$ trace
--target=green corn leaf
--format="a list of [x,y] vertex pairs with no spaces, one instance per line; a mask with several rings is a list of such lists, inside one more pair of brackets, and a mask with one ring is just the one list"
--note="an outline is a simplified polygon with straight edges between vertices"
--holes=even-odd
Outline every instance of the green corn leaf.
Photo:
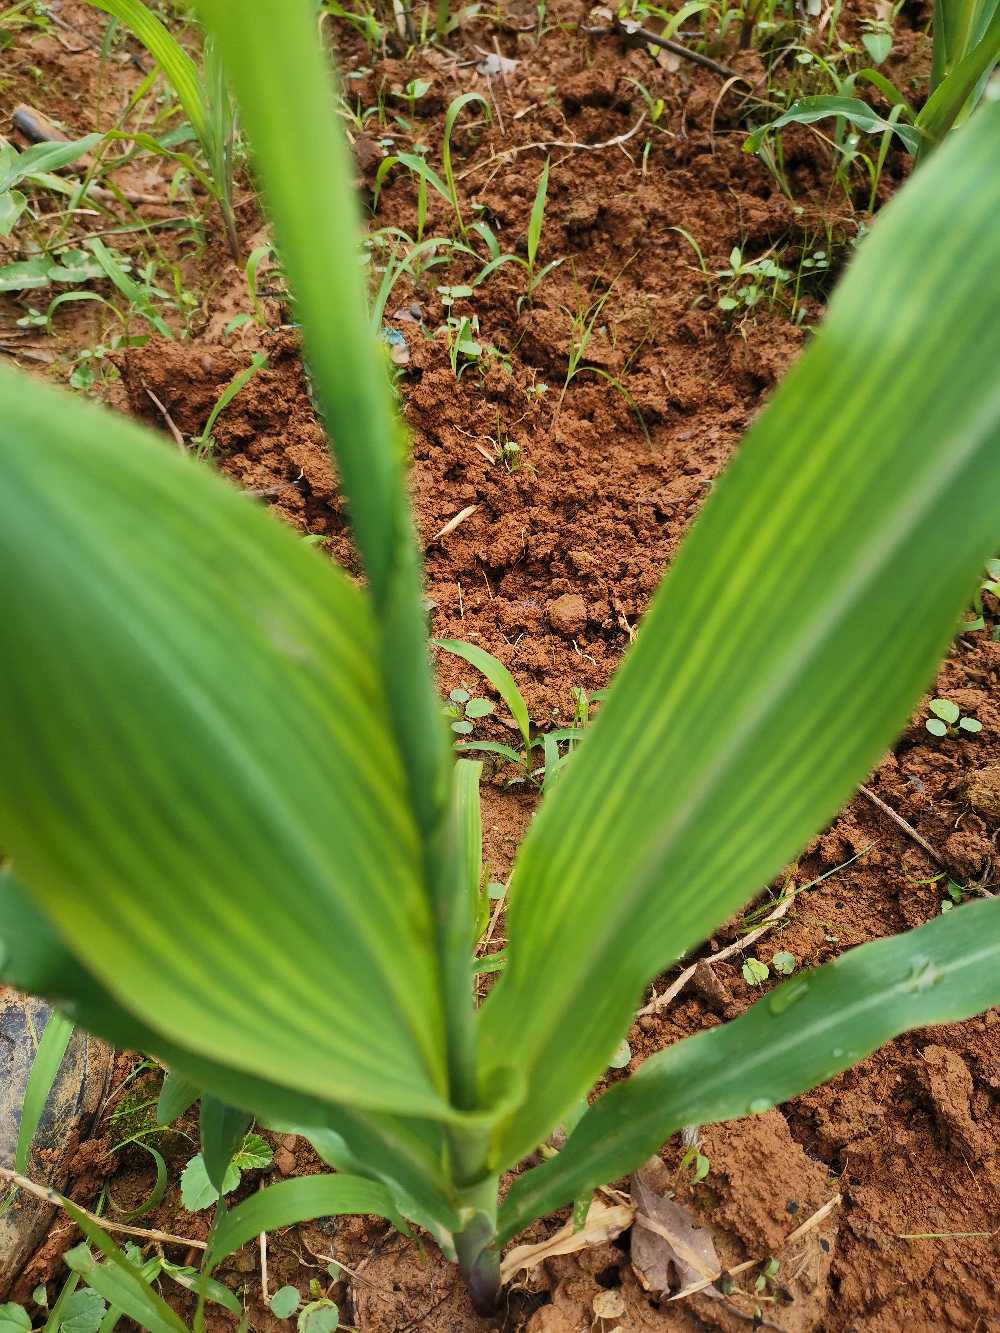
[[744,145],[745,152],[757,152],[768,134],[790,124],[809,124],[832,117],[840,117],[869,134],[892,130],[912,155],[918,153],[922,137],[914,127],[897,121],[890,121],[876,113],[868,104],[858,98],[831,96],[814,96],[798,99],[779,117],[754,131],[747,139]]
[[927,101],[917,117],[916,125],[921,137],[923,154],[931,150],[968,112],[968,105],[1000,58],[1000,6],[996,6],[992,17],[980,40],[949,70]]
[[94,133],[72,142],[47,142],[36,144],[19,153],[7,144],[9,153],[0,158],[0,195],[27,178],[39,173],[53,172],[76,161],[94,148],[102,139],[102,134]]
[[38,1045],[28,1078],[21,1108],[21,1116],[15,1151],[14,1169],[20,1174],[27,1175],[29,1151],[43,1114],[49,1094],[57,1077],[75,1026],[68,1018],[54,1011],[48,1019]]
[[224,1193],[223,1182],[234,1155],[250,1126],[252,1119],[244,1110],[232,1107],[212,1095],[207,1094],[202,1097],[200,1112],[200,1132],[204,1165],[209,1180],[219,1194]]
[[933,22],[933,60],[931,84],[932,93],[952,70],[982,39],[998,9],[997,0],[935,0]]
[[527,259],[529,271],[533,272],[542,231],[549,176],[550,161],[547,157],[539,180],[529,220],[527,235]]
[[[158,1125],[171,1125],[197,1101],[202,1091],[199,1087],[171,1069],[165,1076],[158,1100],[156,1116]],[[2,925],[0,925],[0,938],[2,938]]]
[[197,67],[163,23],[139,0],[87,0],[95,7],[113,16],[137,38],[160,67],[175,93],[184,113],[199,139],[205,143],[207,129],[204,94]]
[[683,1126],[732,1119],[769,1109],[849,1068],[900,1033],[913,1028],[962,1020],[1000,1002],[1000,901],[967,905],[912,931],[850,950],[832,963],[779,985],[737,1020],[680,1041],[646,1060],[631,1078],[607,1091],[584,1115],[558,1155],[515,1180],[500,1215],[501,1243],[540,1216],[636,1168]]
[[84,1243],[64,1255],[67,1265],[116,1309],[120,1310],[152,1333],[188,1333],[183,1323],[145,1279],[139,1269],[128,1260],[106,1232],[65,1198],[62,1205],[88,1239],[106,1258],[101,1263]]
[[530,719],[527,706],[513,676],[503,664],[490,653],[476,645],[462,641],[447,639],[434,639],[435,646],[466,661],[482,674],[494,687],[505,702],[520,730],[526,748],[530,750],[532,744]]
[[452,162],[451,141],[457,119],[465,107],[472,105],[479,105],[488,122],[493,117],[489,101],[480,92],[466,92],[453,99],[446,110],[442,146],[442,161],[448,193],[460,230],[464,237],[466,230],[456,187]]
[[5,586],[17,590],[5,613],[5,667],[0,679],[0,845],[14,857],[21,880],[70,943],[86,940],[88,967],[116,1001],[167,1040],[206,1058],[321,1098],[410,1115],[446,1113],[441,1005],[417,840],[381,691],[372,676],[373,632],[362,594],[277,522],[215,476],[136,426],[6,370],[0,376],[0,568]]
[[[478,919],[480,910],[482,873],[482,831],[480,793],[479,787],[482,764],[471,760],[459,760],[455,766],[455,786],[454,791],[455,815],[461,849],[461,862],[464,869],[466,890],[472,905],[471,913],[476,925],[474,938],[478,936],[480,924]],[[456,947],[461,947],[460,942],[456,942]]]
[[[198,1056],[153,1032],[118,1005],[74,958],[10,873],[0,873],[0,981],[23,991],[46,995],[72,1009],[80,1024],[122,1049],[141,1050],[160,1057],[196,1088],[209,1088],[229,1103],[243,1107],[278,1127],[280,1132],[297,1132],[314,1138],[323,1159],[355,1174],[371,1173],[388,1184],[395,1197],[415,1200],[420,1213],[401,1203],[404,1211],[440,1236],[458,1228],[458,1221],[449,1202],[449,1185],[441,1169],[442,1148],[440,1128],[428,1122],[380,1115],[365,1115]],[[335,1163],[324,1153],[332,1135],[351,1145],[349,1159]]]
[[260,1190],[219,1217],[209,1239],[206,1267],[210,1270],[262,1232],[278,1229],[321,1216],[349,1214],[370,1214],[385,1217],[404,1231],[406,1227],[387,1190],[377,1183],[360,1177],[339,1173],[331,1175],[317,1175],[286,1180]]
[[[424,878],[433,899],[435,936],[423,943],[428,962],[441,973],[452,1100],[470,1106],[476,1095],[467,959],[449,947],[460,915],[470,910],[450,834],[451,758],[427,659],[421,572],[403,473],[404,446],[400,426],[393,413],[387,375],[368,318],[364,273],[356,260],[361,234],[352,163],[335,111],[335,91],[316,32],[314,6],[307,0],[276,4],[271,0],[197,0],[196,7],[216,42],[237,99],[304,332],[306,357],[333,447],[356,542],[365,568],[379,632],[370,650],[384,684],[388,716],[402,758],[410,807],[422,836]],[[336,318],[331,318],[331,293],[336,293]]]
[[649,979],[700,941],[773,877],[840,806],[902,727],[953,635],[983,562],[997,547],[1000,506],[1000,240],[999,103],[993,103],[952,138],[886,207],[835,294],[822,330],[779,389],[712,493],[655,598],[638,637],[595,722],[530,828],[514,870],[508,919],[508,964],[481,1013],[486,1075],[506,1064],[528,1071],[526,1105],[497,1136],[494,1162],[504,1166],[529,1153],[601,1074]]

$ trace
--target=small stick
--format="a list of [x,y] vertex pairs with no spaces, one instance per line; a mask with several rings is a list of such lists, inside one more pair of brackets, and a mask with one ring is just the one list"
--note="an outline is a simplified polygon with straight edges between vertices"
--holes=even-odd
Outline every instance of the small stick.
[[[759,927],[723,949],[701,960],[710,963],[724,960],[745,948],[759,938],[784,916],[792,902],[798,895],[811,889],[850,865],[871,850],[876,843],[872,843],[844,862],[806,884],[788,890],[783,899]],[[656,1012],[667,1005],[693,976],[697,966],[697,962],[687,968],[662,995],[656,996],[642,1009],[636,1012],[636,1018]]]
[[[208,1245],[204,1242],[160,1231],[114,1223],[74,1202],[72,1206],[94,1223],[106,1230],[157,1242],[174,1244],[206,1250]],[[8,1168],[0,1166],[0,1177],[37,1198],[56,1207],[62,1208],[67,1201],[55,1190],[40,1185]]]
[[[766,1261],[766,1258],[747,1261],[728,1269],[722,1269],[712,1277],[701,1280],[686,1287],[669,1298],[672,1302],[704,1290],[715,1283],[723,1275],[734,1276],[749,1270]],[[799,1239],[820,1224],[842,1201],[842,1196],[838,1193],[784,1239],[779,1249],[783,1248]]]
[[163,403],[142,379],[142,385],[146,393],[162,415],[173,439],[178,448],[183,452],[187,452],[183,437]]
[[[948,873],[957,883],[961,882],[962,876],[955,871],[943,855],[934,848],[919,832],[869,788],[863,785],[858,788],[862,794],[925,851],[932,861]],[[996,897],[991,891],[979,886],[977,891],[987,897]]]
[[265,1304],[269,1304],[270,1298],[269,1290],[267,1233],[262,1231],[259,1235],[259,1240],[261,1271],[261,1281],[262,1297]]
[[[802,890],[795,890],[782,900],[760,927],[716,953],[711,955],[700,961],[711,963],[724,960],[744,949],[770,930],[777,921],[786,914],[795,894]],[[687,968],[664,993],[656,997],[636,1013],[636,1018],[652,1014],[667,1006],[684,987],[693,976],[698,966],[697,962]]]
[[622,134],[600,143],[586,143],[575,141],[539,141],[506,149],[492,155],[487,159],[466,169],[457,179],[462,180],[474,173],[492,165],[502,159],[512,157],[520,153],[533,150],[545,150],[553,147],[585,151],[596,151],[622,145],[637,133],[646,119],[645,110],[634,126]]
[[455,530],[462,523],[478,510],[479,505],[471,505],[464,508],[440,529],[430,540],[429,544],[437,541],[448,535]]
[[606,11],[601,11],[602,15],[606,12],[613,25],[607,28],[582,26],[579,31],[591,37],[620,36],[625,40],[626,44],[639,47],[649,45],[663,49],[713,72],[726,80],[741,79],[752,87],[749,80],[732,69],[712,59],[681,44],[662,37],[628,20],[619,18]]

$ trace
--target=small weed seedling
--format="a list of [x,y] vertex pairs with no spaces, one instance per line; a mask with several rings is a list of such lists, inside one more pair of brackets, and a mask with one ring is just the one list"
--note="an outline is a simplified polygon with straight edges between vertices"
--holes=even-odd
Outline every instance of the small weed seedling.
[[678,1167],[679,1172],[690,1172],[689,1183],[693,1185],[699,1184],[708,1176],[710,1169],[710,1160],[699,1148],[697,1143],[690,1145],[683,1154]]
[[202,1152],[189,1160],[181,1175],[181,1197],[183,1205],[189,1212],[200,1211],[218,1202],[219,1198],[235,1191],[240,1185],[243,1172],[249,1170],[266,1170],[271,1164],[273,1155],[269,1144],[258,1134],[248,1132],[231,1158],[225,1172],[220,1191],[210,1180]]
[[748,985],[759,986],[768,979],[770,972],[768,965],[755,957],[751,956],[746,959],[742,965],[741,970],[743,976]]
[[527,285],[517,301],[517,310],[519,314],[525,302],[529,300],[545,277],[564,262],[562,257],[552,260],[541,268],[537,269],[537,259],[543,224],[549,177],[549,160],[546,159],[538,183],[529,219],[525,245],[526,257],[510,252],[502,252],[498,238],[489,224],[481,220],[473,224],[469,230],[477,233],[486,244],[489,255],[488,261],[473,281],[473,286],[477,286],[499,268],[510,263],[518,264],[527,271]]
[[494,713],[496,708],[493,701],[483,698],[473,698],[465,688],[455,688],[449,694],[449,703],[444,712],[449,721],[451,729],[457,736],[468,737],[473,731],[475,722]]
[[952,701],[942,698],[934,698],[929,705],[929,710],[934,715],[925,721],[925,729],[935,737],[956,736],[961,733],[974,734],[982,731],[982,723],[974,718],[962,715],[959,707]]
[[254,353],[249,366],[235,375],[231,381],[222,391],[212,409],[200,434],[191,439],[190,444],[197,457],[203,458],[214,450],[216,442],[212,433],[220,415],[255,376],[267,366],[267,357],[259,353]]
[[715,273],[721,292],[717,299],[717,307],[726,314],[735,311],[746,312],[753,310],[764,298],[772,307],[783,291],[784,285],[790,281],[792,274],[767,256],[748,261],[744,259],[741,247],[734,247],[731,252],[729,265]]

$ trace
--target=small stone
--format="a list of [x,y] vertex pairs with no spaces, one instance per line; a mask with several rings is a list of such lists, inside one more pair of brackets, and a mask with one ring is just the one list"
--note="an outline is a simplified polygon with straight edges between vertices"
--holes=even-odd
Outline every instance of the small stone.
[[580,594],[567,593],[548,604],[548,616],[550,624],[554,630],[567,637],[573,637],[585,628],[588,616],[586,603]]
[[620,1292],[615,1290],[603,1290],[595,1296],[592,1305],[594,1316],[599,1319],[616,1319],[622,1317],[625,1313],[625,1303]]
[[278,1171],[284,1176],[288,1176],[294,1173],[296,1166],[296,1158],[294,1153],[284,1146],[277,1149],[274,1155],[274,1163]]
[[733,1001],[732,994],[707,960],[702,960],[697,963],[692,982],[693,989],[715,1010],[722,1010]]
[[1000,821],[1000,766],[989,766],[969,772],[965,786],[967,799],[974,810],[992,820]]

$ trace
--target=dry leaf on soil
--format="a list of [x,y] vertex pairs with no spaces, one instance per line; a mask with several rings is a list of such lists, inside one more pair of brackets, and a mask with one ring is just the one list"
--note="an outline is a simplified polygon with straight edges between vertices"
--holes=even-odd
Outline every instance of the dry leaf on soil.
[[521,1269],[530,1269],[550,1257],[572,1253],[588,1247],[600,1245],[614,1239],[632,1224],[636,1210],[629,1204],[607,1205],[595,1199],[591,1203],[584,1226],[574,1232],[571,1220],[545,1242],[516,1246],[505,1258],[501,1266],[501,1282],[505,1283]]
[[[632,1180],[632,1198],[637,1210],[631,1243],[631,1259],[633,1270],[645,1290],[656,1293],[682,1288],[698,1280],[712,1280],[720,1274],[721,1267],[710,1230],[696,1227],[690,1213],[668,1196],[669,1175],[660,1158],[653,1158],[636,1172]],[[706,1293],[717,1297],[721,1294],[708,1287]]]

